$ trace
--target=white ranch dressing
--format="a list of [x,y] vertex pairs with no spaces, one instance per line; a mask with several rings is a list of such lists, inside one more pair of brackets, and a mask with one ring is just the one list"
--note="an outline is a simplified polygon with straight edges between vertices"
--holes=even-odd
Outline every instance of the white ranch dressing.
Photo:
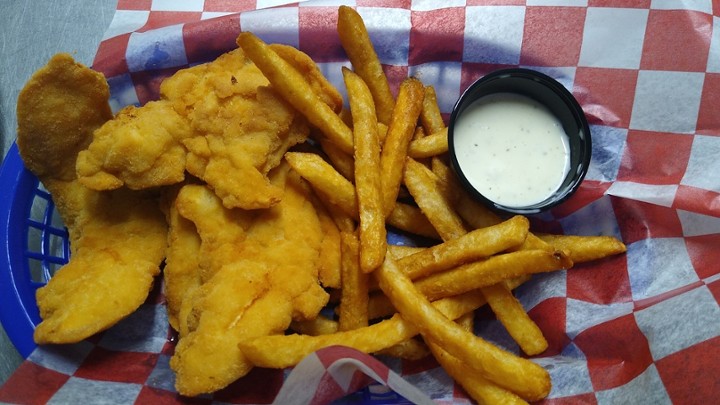
[[453,138],[458,163],[469,182],[485,197],[499,204],[510,207],[521,207],[541,202],[553,194],[560,186],[569,170],[569,142],[560,122],[547,108],[529,97],[511,93],[497,93],[483,97],[464,110],[455,124]]

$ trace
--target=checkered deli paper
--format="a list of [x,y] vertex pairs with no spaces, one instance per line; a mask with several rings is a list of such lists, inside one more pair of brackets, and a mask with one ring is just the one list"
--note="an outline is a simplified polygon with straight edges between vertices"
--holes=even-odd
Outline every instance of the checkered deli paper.
[[[402,78],[412,75],[435,87],[443,113],[448,113],[461,93],[472,81],[498,68],[525,66],[555,77],[575,95],[590,120],[593,142],[592,166],[581,188],[571,200],[532,221],[542,230],[583,235],[613,235],[628,245],[627,254],[553,273],[538,275],[517,290],[517,297],[544,332],[550,345],[547,351],[531,359],[549,370],[554,385],[546,403],[648,403],[717,403],[720,391],[720,2],[708,0],[359,0],[348,3],[362,15],[395,92]],[[117,326],[78,345],[37,348],[0,390],[0,401],[12,403],[270,403],[325,403],[332,401],[471,403],[467,396],[431,358],[413,362],[367,356],[345,348],[328,348],[311,356],[293,370],[257,370],[221,392],[192,400],[179,397],[173,390],[174,378],[168,364],[175,343],[168,327],[161,287],[157,287],[145,305]],[[341,66],[349,66],[336,33],[337,1],[311,1],[286,5],[276,1],[172,0],[119,0],[115,16],[98,50],[93,67],[108,76],[115,111],[127,104],[142,104],[157,97],[159,81],[181,68],[210,60],[234,47],[239,31],[253,31],[266,42],[290,43],[310,55],[343,93]],[[476,327],[477,334],[516,353],[520,351],[498,322],[480,310]],[[365,397],[344,396],[369,385]]]

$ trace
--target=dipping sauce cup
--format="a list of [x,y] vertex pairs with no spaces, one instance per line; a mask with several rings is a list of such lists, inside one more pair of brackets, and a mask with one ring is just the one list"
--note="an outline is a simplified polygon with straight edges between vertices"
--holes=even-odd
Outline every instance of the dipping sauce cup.
[[516,68],[495,71],[474,82],[462,95],[453,109],[448,126],[448,138],[451,163],[462,183],[470,193],[494,211],[509,214],[536,214],[560,204],[572,195],[585,177],[591,158],[591,136],[586,117],[577,101],[563,85],[545,74],[529,69]]

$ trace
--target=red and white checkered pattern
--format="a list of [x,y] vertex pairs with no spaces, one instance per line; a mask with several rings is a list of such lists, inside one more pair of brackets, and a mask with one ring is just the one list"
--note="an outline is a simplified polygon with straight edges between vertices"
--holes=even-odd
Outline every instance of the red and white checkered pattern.
[[[160,81],[180,68],[206,61],[234,47],[234,39],[241,30],[253,31],[266,41],[293,44],[314,58],[328,77],[343,91],[339,66],[348,65],[335,31],[338,3],[354,5],[363,17],[395,91],[401,79],[411,74],[436,87],[442,112],[449,113],[460,92],[481,75],[501,67],[522,66],[540,70],[556,78],[575,94],[590,120],[594,144],[592,166],[578,194],[551,213],[533,219],[540,230],[581,234],[605,234],[620,237],[628,246],[628,254],[540,276],[518,290],[517,296],[548,337],[549,350],[533,360],[548,368],[553,378],[553,390],[545,403],[713,403],[720,394],[720,248],[720,49],[720,5],[717,1],[633,0],[358,0],[354,2],[314,1],[282,5],[283,1],[171,0],[119,0],[116,14],[98,50],[93,67],[108,76],[115,108],[156,98]],[[112,392],[114,402],[178,403],[168,362],[173,350],[173,336],[168,334],[161,294],[156,293],[140,311],[104,334],[75,346],[38,349],[0,390],[0,402],[87,402]],[[337,348],[317,354],[288,378],[283,371],[258,370],[216,395],[192,400],[199,403],[267,403],[299,384],[305,392],[315,386],[311,401],[319,404],[367,384],[355,368],[345,374],[333,371],[333,362],[346,356],[358,360],[384,383],[400,391],[408,389],[373,359]],[[468,403],[467,395],[440,370],[431,358],[416,363],[387,360],[385,364],[439,403]],[[511,350],[519,350],[500,325],[479,311],[477,333]]]

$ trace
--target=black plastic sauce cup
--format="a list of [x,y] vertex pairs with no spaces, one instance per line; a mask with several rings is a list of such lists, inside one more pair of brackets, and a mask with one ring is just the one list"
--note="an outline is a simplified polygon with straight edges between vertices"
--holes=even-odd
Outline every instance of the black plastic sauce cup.
[[[453,109],[448,125],[448,147],[452,166],[463,185],[473,196],[496,212],[511,214],[536,214],[556,206],[569,198],[577,189],[584,178],[590,163],[592,146],[591,135],[585,114],[577,101],[565,87],[554,79],[542,73],[530,69],[514,68],[495,71],[477,80],[462,94]],[[559,120],[568,138],[569,150],[569,169],[564,179],[555,192],[542,201],[526,206],[509,206],[492,201],[475,188],[464,174],[463,168],[458,161],[455,148],[454,135],[454,126],[465,110],[476,101],[484,97],[496,93],[513,93],[531,98],[548,108]]]

